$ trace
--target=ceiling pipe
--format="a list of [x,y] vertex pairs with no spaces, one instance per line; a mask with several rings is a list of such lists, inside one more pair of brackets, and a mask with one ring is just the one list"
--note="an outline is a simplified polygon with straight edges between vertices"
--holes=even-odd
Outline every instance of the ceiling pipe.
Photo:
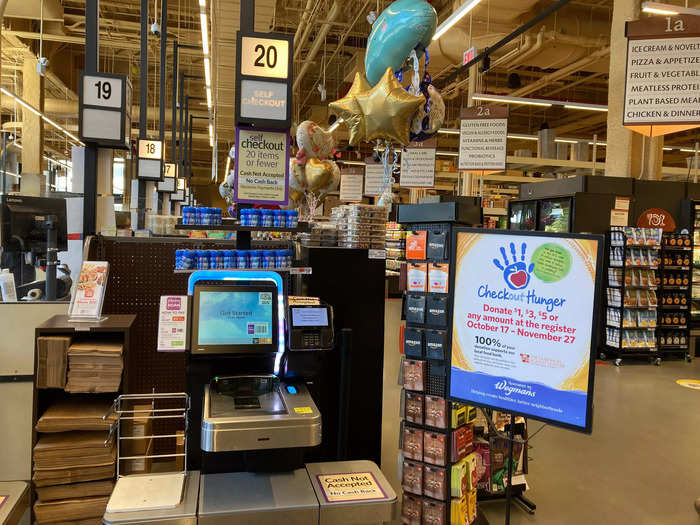
[[606,47],[595,52],[573,63],[550,74],[544,76],[535,82],[512,92],[508,95],[518,97],[532,93],[554,81],[558,80],[579,71],[586,66],[590,64],[598,61],[610,55],[610,47]]
[[294,50],[296,50],[298,46],[299,41],[302,34],[305,30],[310,16],[313,9],[314,0],[307,0],[306,6],[302,14],[301,19],[294,36],[293,45]]
[[301,69],[295,79],[293,86],[293,90],[296,90],[300,84],[303,78],[311,66],[312,61],[313,61],[325,42],[326,37],[331,27],[330,23],[337,19],[341,12],[341,3],[339,0],[335,0],[331,9],[328,15],[327,20],[322,26],[315,38],[312,46],[307,56]]
[[306,26],[299,40],[298,45],[296,45],[296,39],[295,37],[294,54],[294,60],[297,60],[309,37],[310,33],[313,28],[315,20],[318,15],[318,10],[319,0],[317,0],[313,10],[310,14],[307,20]]
[[[537,34],[535,42],[533,46],[532,46],[524,52],[519,54],[509,63],[509,67],[514,67],[522,63],[529,58],[535,55],[542,49],[545,39],[545,34],[546,36],[544,25]],[[552,37],[547,34],[547,41]]]

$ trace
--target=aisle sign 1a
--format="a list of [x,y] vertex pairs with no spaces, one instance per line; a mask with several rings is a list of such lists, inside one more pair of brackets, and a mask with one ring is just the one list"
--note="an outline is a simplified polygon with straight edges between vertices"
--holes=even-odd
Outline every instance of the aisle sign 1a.
[[292,92],[293,36],[284,34],[248,32],[238,31],[236,51],[236,92],[235,117],[237,125],[248,125],[272,128],[287,129],[291,126]]
[[79,86],[79,136],[82,141],[96,144],[103,147],[128,149],[130,145],[132,87],[128,78],[124,75],[119,75],[104,73],[89,73],[81,72]]

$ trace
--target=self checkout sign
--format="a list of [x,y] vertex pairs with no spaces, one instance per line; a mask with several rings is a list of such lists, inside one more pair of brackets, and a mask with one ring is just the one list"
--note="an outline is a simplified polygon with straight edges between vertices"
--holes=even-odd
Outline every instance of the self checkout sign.
[[138,144],[138,178],[146,180],[157,181],[161,180],[163,150],[163,143],[160,141],[139,139]]
[[132,90],[132,86],[127,76],[103,73],[94,73],[88,74],[81,71],[79,87],[79,136],[82,141],[96,144],[103,147],[128,149],[130,145]]
[[252,126],[283,129],[288,129],[291,125],[293,66],[292,68],[293,48],[293,35],[237,31],[237,40],[236,94],[235,117],[237,126]]

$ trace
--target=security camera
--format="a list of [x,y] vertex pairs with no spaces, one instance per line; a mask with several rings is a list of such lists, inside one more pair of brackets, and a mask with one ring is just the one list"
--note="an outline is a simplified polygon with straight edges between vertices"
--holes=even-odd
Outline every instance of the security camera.
[[153,22],[150,28],[151,33],[156,36],[159,36],[161,32],[161,27],[159,23],[157,22]]
[[41,57],[37,62],[37,73],[43,77],[45,75],[49,65],[49,60],[45,57]]
[[377,15],[375,11],[370,11],[366,18],[368,23],[371,25],[373,25],[377,18]]

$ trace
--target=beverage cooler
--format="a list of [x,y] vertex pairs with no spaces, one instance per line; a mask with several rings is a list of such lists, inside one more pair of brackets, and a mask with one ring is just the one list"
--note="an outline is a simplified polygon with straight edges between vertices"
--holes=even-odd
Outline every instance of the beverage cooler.
[[693,238],[692,277],[691,315],[691,324],[695,327],[700,327],[700,201],[692,201],[691,205],[692,207]]
[[572,219],[573,197],[552,198],[533,200],[514,200],[509,203],[509,219],[508,230],[538,231],[564,233],[572,231]]

